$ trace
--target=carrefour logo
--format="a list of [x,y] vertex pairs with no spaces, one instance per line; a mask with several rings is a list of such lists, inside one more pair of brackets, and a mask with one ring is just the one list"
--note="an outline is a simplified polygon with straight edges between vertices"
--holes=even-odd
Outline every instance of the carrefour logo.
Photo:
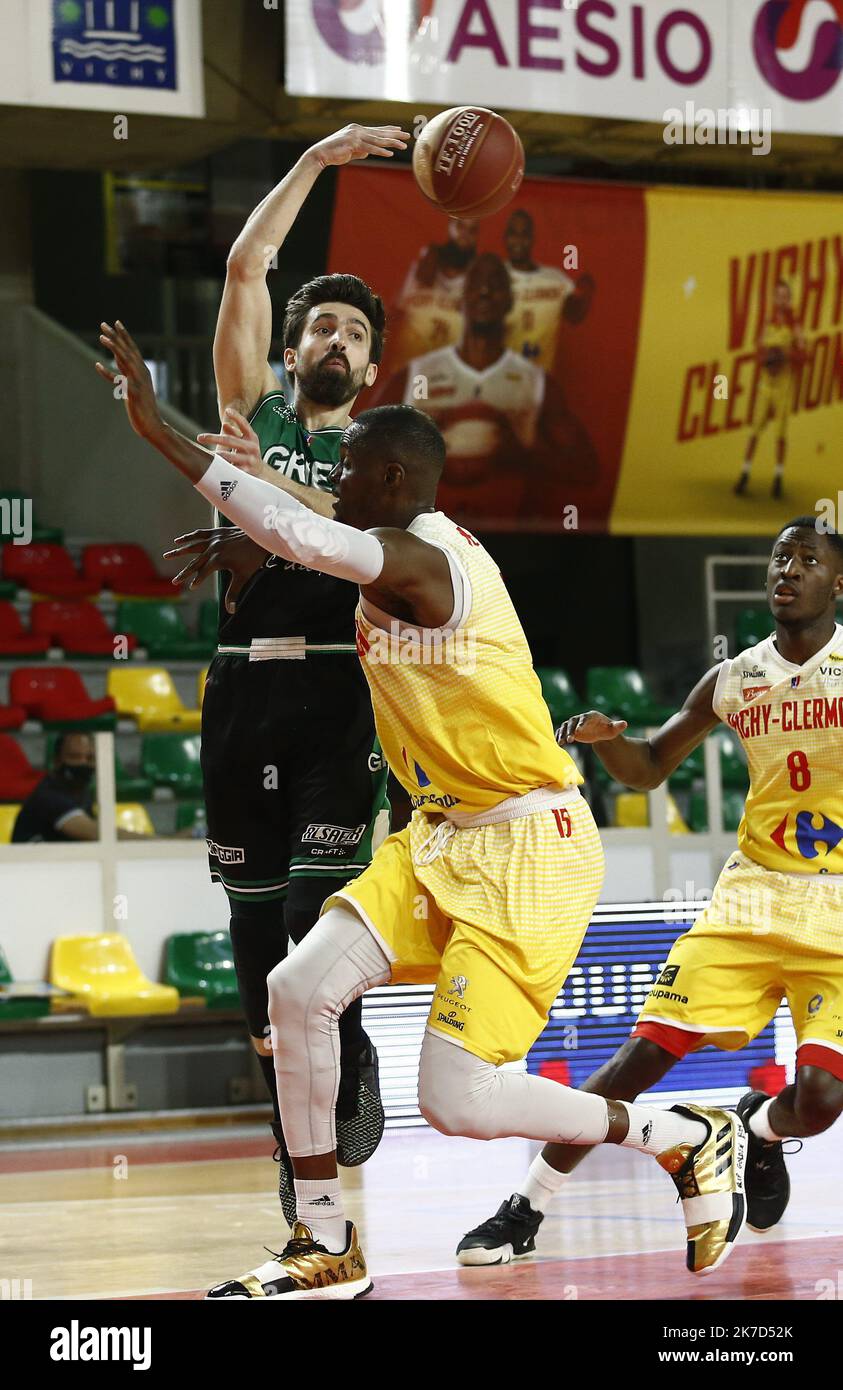
[[788,100],[811,101],[827,95],[835,86],[843,69],[843,0],[822,0],[823,7],[829,12],[826,18],[816,18],[811,53],[807,65],[798,70],[784,63],[781,55],[791,53],[807,36],[802,32],[806,8],[815,8],[814,0],[767,0],[761,5],[756,19],[753,40],[756,62],[767,83]]
[[[383,62],[385,51],[385,0],[312,0],[314,21],[323,39],[337,53],[350,62],[376,64]],[[420,29],[433,11],[435,0],[414,0],[408,7],[408,38]]]

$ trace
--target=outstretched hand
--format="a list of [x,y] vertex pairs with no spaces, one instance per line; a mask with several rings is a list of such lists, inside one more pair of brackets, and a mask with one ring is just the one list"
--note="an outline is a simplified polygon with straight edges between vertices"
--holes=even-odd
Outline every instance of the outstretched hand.
[[227,407],[224,413],[220,434],[201,433],[196,436],[198,444],[215,452],[226,461],[255,477],[267,476],[271,479],[274,473],[263,461],[259,439],[246,418],[231,407]]
[[597,711],[589,711],[583,714],[571,717],[556,730],[556,742],[563,746],[571,742],[594,743],[614,739],[624,732],[629,727],[626,720],[613,720],[604,714]]
[[101,322],[100,343],[113,354],[117,369],[116,373],[97,361],[95,367],[101,377],[119,389],[120,395],[115,391],[116,398],[123,399],[130,423],[138,435],[148,439],[162,427],[163,422],[159,411],[151,376],[139,348],[121,322],[116,320],[114,326]]
[[396,150],[405,150],[411,137],[409,133],[394,125],[370,127],[352,123],[314,145],[310,152],[318,160],[322,167],[343,165],[351,161],[374,155],[384,158],[391,158]]
[[171,549],[164,553],[166,558],[177,558],[180,562],[187,557],[191,557],[186,565],[172,580],[174,585],[193,589],[213,573],[226,572],[231,576],[225,598],[226,611],[234,614],[239,596],[246,583],[262,566],[267,557],[266,552],[240,530],[230,526],[215,528],[201,529],[176,538]]

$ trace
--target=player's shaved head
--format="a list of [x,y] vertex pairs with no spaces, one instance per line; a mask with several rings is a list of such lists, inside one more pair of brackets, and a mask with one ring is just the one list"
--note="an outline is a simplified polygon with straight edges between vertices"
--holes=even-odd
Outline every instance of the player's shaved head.
[[363,529],[385,525],[406,526],[415,514],[434,508],[436,491],[445,463],[445,444],[439,429],[429,416],[409,405],[396,404],[377,407],[361,412],[344,431],[335,489],[338,499],[335,515],[337,519]]

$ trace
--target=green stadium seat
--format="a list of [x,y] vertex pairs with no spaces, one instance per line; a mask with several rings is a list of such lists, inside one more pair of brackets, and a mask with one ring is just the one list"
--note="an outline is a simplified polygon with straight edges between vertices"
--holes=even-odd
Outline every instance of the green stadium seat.
[[663,704],[655,699],[640,671],[633,667],[593,667],[587,672],[586,707],[599,710],[615,718],[622,718],[640,725],[661,725],[674,711],[673,706]]
[[[19,995],[6,995],[0,988],[0,1022],[43,1017],[50,1012],[50,997],[46,997]],[[11,985],[15,983],[2,948],[0,946],[0,985]]]
[[737,616],[735,630],[735,655],[757,645],[774,631],[775,622],[768,608],[752,608],[741,611]]
[[207,833],[205,805],[203,800],[199,798],[190,798],[178,802],[176,806],[175,826],[176,832],[202,824],[203,829],[203,835]]
[[137,600],[123,600],[117,608],[116,632],[134,634],[140,646],[146,648],[149,657],[153,659],[206,659],[208,654],[208,642],[190,638],[182,613],[173,602],[161,602]]
[[215,652],[218,640],[218,603],[214,598],[202,602],[199,612],[198,638],[207,644],[208,652]]
[[[741,791],[724,789],[722,805],[724,830],[734,834],[737,830],[744,812],[745,798]],[[704,792],[693,792],[690,799],[688,822],[691,831],[695,833],[704,833],[709,831],[706,800]]]
[[240,1009],[240,1002],[229,933],[225,930],[212,933],[187,933],[170,936],[166,944],[165,967],[165,982],[176,988],[181,996],[204,998],[209,1009]]
[[153,783],[150,778],[142,774],[128,773],[123,766],[119,757],[115,751],[115,768],[116,800],[120,802],[143,802],[152,798],[153,792]]
[[17,585],[12,581],[0,577],[0,600],[13,600],[17,593]]
[[201,795],[203,788],[200,760],[200,734],[150,733],[143,736],[141,760],[143,774],[157,786],[171,789],[176,796],[195,797]]
[[546,667],[536,667],[536,673],[540,679],[543,697],[548,706],[553,724],[555,728],[573,715],[583,712],[584,708],[583,702],[574,688],[566,672],[562,668]]

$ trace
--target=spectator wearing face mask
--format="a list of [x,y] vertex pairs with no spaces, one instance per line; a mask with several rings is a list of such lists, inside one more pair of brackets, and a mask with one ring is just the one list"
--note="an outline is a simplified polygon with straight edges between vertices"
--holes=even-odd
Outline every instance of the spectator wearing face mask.
[[[22,805],[15,822],[12,843],[91,841],[98,838],[98,826],[94,810],[94,790],[95,756],[93,738],[86,733],[65,733],[59,737],[55,746],[53,767]],[[144,838],[131,832],[118,829],[117,835],[120,840]]]

